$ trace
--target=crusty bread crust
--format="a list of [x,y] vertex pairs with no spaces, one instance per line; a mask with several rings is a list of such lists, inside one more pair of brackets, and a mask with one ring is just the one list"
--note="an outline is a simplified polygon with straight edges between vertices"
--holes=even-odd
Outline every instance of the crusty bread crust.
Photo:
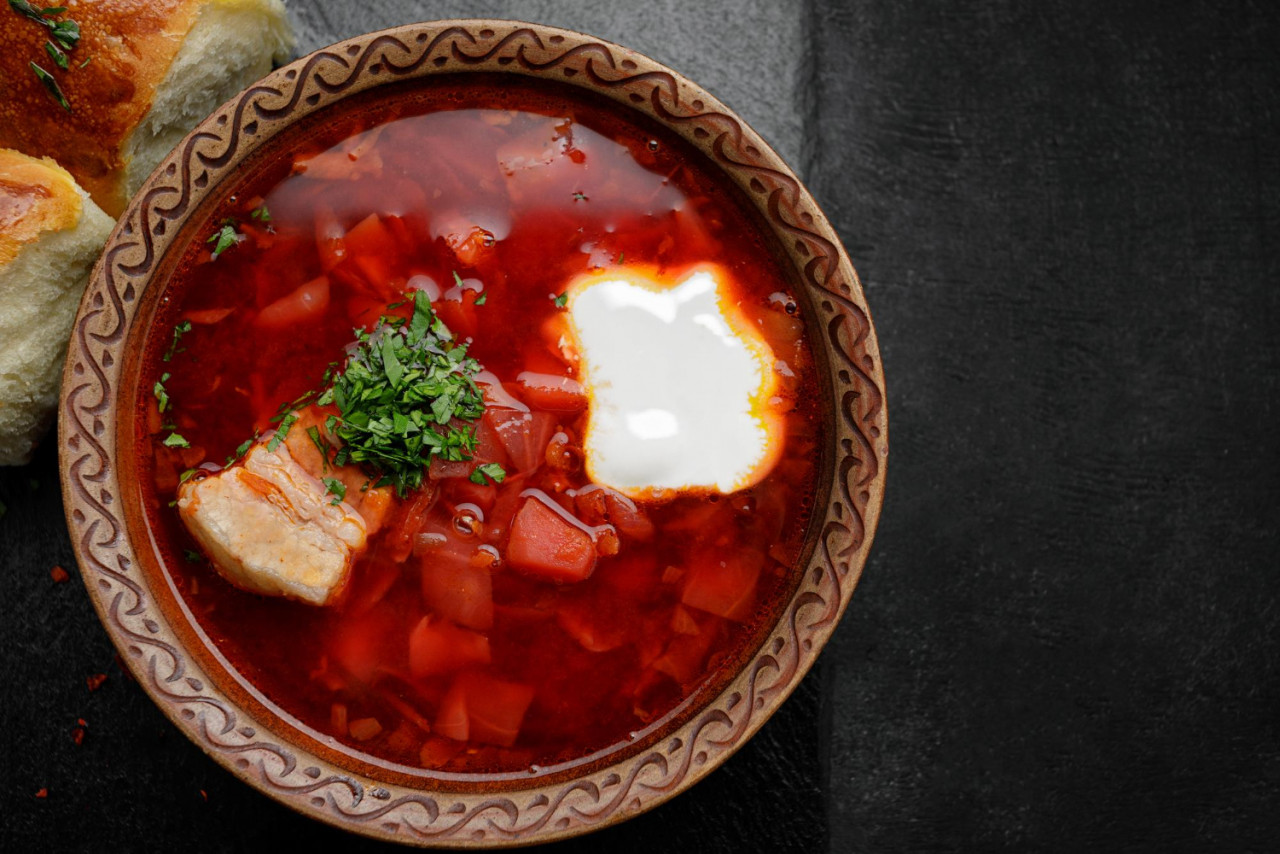
[[27,463],[37,442],[52,422],[69,331],[91,268],[114,224],[61,167],[50,161],[0,149],[0,466]]
[[[64,166],[110,216],[119,216],[124,204],[122,144],[151,107],[154,96],[195,17],[203,0],[66,0],[67,16],[80,25],[81,41],[70,55],[71,69],[54,74],[71,107],[70,113],[59,106],[28,65],[33,60],[51,72],[55,70],[43,48],[49,30],[15,13],[6,4],[0,8],[0,75],[8,90],[0,103],[0,146],[49,155]],[[89,66],[79,67],[90,56]]]
[[0,268],[12,261],[23,246],[35,242],[43,233],[59,231],[74,227],[80,220],[82,203],[73,178],[68,172],[49,158],[35,158],[7,149],[0,149]]
[[[131,191],[141,184],[160,156],[185,132],[209,109],[270,68],[270,61],[285,59],[292,44],[280,0],[65,0],[66,12],[53,20],[76,20],[82,33],[79,44],[68,55],[69,69],[57,69],[44,50],[50,31],[0,3],[0,78],[6,89],[0,101],[0,145],[33,154],[48,155],[65,167],[101,208],[114,218],[121,214]],[[182,46],[204,15],[207,29],[237,15],[241,26],[223,33],[246,47],[243,51],[219,50],[217,39],[197,38],[197,60],[207,73],[194,73],[189,66],[183,80],[167,79]],[[186,111],[169,108],[150,120],[145,140],[130,146],[131,138],[157,102],[157,93],[175,89]],[[33,60],[53,75],[72,110],[62,108],[29,66]],[[151,135],[162,129],[164,143],[158,147]],[[198,105],[197,116],[188,115]]]

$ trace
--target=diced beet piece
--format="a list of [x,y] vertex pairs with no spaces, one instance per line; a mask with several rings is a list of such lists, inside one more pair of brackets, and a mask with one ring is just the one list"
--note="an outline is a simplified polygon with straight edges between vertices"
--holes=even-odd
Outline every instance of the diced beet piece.
[[450,493],[455,507],[465,504],[475,504],[485,515],[486,519],[497,498],[498,490],[492,483],[477,484],[468,478],[454,481],[450,486]]
[[550,414],[543,412],[525,412],[501,409],[491,409],[486,414],[511,462],[514,471],[522,472],[534,469],[543,463],[546,449],[556,429],[556,418]]
[[608,521],[625,537],[633,540],[648,541],[654,537],[655,528],[647,515],[636,503],[626,496],[611,489],[605,489],[605,499]]
[[749,618],[754,610],[756,589],[763,557],[753,552],[727,554],[719,561],[713,557],[697,562],[688,574],[681,597],[683,603],[706,612],[740,622]]
[[476,566],[470,559],[476,548],[453,540],[425,552],[421,557],[423,601],[434,614],[466,627],[483,631],[490,629],[493,624],[492,578],[489,569]]
[[480,295],[480,291],[469,289],[461,289],[455,286],[446,290],[441,299],[433,303],[432,307],[454,336],[459,340],[475,336],[478,328],[475,304]]
[[351,721],[349,725],[349,732],[351,737],[358,741],[366,741],[372,739],[382,732],[383,728],[380,722],[376,718],[368,717]]
[[346,591],[347,598],[345,609],[350,614],[363,615],[375,606],[384,597],[399,578],[402,569],[398,562],[379,558],[357,563],[353,571],[353,575]]
[[510,459],[495,429],[489,419],[482,418],[475,426],[475,432],[477,445],[472,457],[472,461],[477,464],[494,463],[501,465],[505,470],[510,464]]
[[327,272],[335,268],[345,260],[348,255],[344,237],[345,231],[332,210],[326,207],[320,207],[317,211],[315,225],[315,240],[322,268]]
[[380,665],[400,657],[389,654],[389,628],[385,618],[375,612],[356,618],[348,617],[341,622],[339,632],[334,636],[331,650],[332,658],[349,676],[362,683],[368,683],[372,681]]
[[425,739],[420,750],[419,759],[422,766],[426,768],[438,769],[443,767],[464,748],[460,743],[448,738],[432,735]]
[[584,580],[590,576],[596,564],[596,550],[592,537],[586,531],[569,521],[559,512],[536,497],[528,497],[522,504],[513,522],[506,555],[513,568],[532,576],[554,582],[575,582]]
[[415,493],[410,501],[401,503],[401,509],[386,535],[385,541],[388,545],[392,560],[399,562],[405,561],[412,551],[415,537],[420,532],[436,502],[439,492],[436,484],[427,482]]
[[622,646],[629,638],[633,615],[626,613],[613,598],[596,599],[585,597],[577,597],[561,603],[556,613],[558,625],[584,649],[590,652],[605,652]]
[[671,626],[673,631],[678,634],[695,635],[699,633],[699,625],[688,610],[682,606],[677,605],[674,610]]
[[571,413],[581,412],[587,405],[587,394],[583,385],[571,377],[550,373],[542,373],[531,371],[522,371],[517,378],[521,398],[532,407],[544,410]]
[[497,376],[490,371],[482,370],[475,377],[475,381],[483,394],[488,413],[499,415],[514,413],[528,413],[528,407],[509,391]]
[[415,627],[409,636],[409,667],[414,676],[420,678],[452,671],[469,666],[489,663],[491,659],[489,639],[483,634],[453,625],[432,615],[427,615]]
[[377,214],[371,214],[345,234],[344,240],[348,256],[375,290],[385,290],[393,276],[390,260],[401,255],[394,237]]
[[466,673],[460,676],[454,686],[465,686],[467,711],[469,716],[469,737],[471,741],[506,747],[512,746],[515,742],[526,712],[535,694],[534,688],[527,685],[500,680],[480,673]]
[[509,532],[519,505],[522,500],[520,496],[527,475],[510,476],[504,481],[503,488],[496,493],[496,500],[492,508],[486,512],[485,537],[490,544],[500,544]]
[[446,460],[439,457],[434,457],[429,465],[428,476],[430,480],[442,480],[469,477],[474,467],[474,463],[466,460],[456,461]]
[[470,736],[470,727],[467,703],[467,692],[462,677],[457,677],[441,702],[432,728],[436,734],[459,741],[467,741]]
[[705,662],[719,630],[720,620],[713,618],[706,618],[695,634],[675,634],[669,641],[663,654],[653,664],[654,669],[668,675],[682,685],[687,685],[703,675]]

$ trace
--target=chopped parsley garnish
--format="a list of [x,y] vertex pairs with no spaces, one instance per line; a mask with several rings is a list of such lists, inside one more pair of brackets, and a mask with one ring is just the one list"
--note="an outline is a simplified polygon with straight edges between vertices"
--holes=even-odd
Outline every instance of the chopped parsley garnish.
[[189,549],[184,549],[183,553],[185,560],[191,563],[199,564],[203,562],[203,557],[199,552]]
[[563,308],[567,304],[568,298],[568,293],[566,292],[558,295],[553,298],[554,305],[558,308]]
[[477,306],[481,306],[485,304],[487,300],[487,292],[482,294],[476,299],[474,304]]
[[313,425],[307,429],[307,435],[320,453],[322,458],[322,471],[328,471],[329,467],[329,461],[332,451],[332,446],[326,438],[322,437],[318,427]]
[[453,269],[452,273],[455,284],[460,288],[464,288],[464,283],[458,272]]
[[381,473],[376,485],[394,485],[400,497],[421,486],[425,469],[435,456],[448,461],[468,461],[476,447],[475,427],[470,425],[484,414],[484,398],[474,379],[481,368],[432,310],[428,300],[413,294],[413,313],[407,322],[401,317],[382,316],[371,331],[358,330],[355,350],[333,384],[315,399],[319,405],[336,404],[340,414],[327,417],[325,428],[342,443],[333,460],[334,465],[359,464]]
[[81,35],[78,24],[73,20],[59,21],[51,27],[54,39],[66,50],[73,50],[79,42]]
[[497,463],[490,462],[479,465],[470,475],[469,480],[474,483],[482,485],[486,485],[486,477],[491,480],[496,484],[502,483],[505,478],[506,473],[502,466]]
[[51,41],[46,41],[45,46],[46,52],[58,67],[65,70],[69,68],[69,62],[65,52]]
[[624,264],[625,260],[625,252],[619,254],[617,262],[618,266]]
[[190,448],[189,442],[182,436],[175,432],[171,432],[169,436],[164,439],[162,443],[167,447],[172,448]]
[[280,423],[275,433],[269,441],[267,445],[268,452],[274,453],[287,436],[293,424],[297,421],[299,417],[296,412],[290,412],[281,418]]
[[181,473],[179,477],[179,484],[184,483],[197,473],[198,469],[194,468],[190,468]]
[[[76,47],[81,37],[79,26],[75,20],[53,21],[52,17],[67,12],[67,7],[38,7],[25,0],[9,0],[9,6],[13,11],[50,30],[50,39],[44,45],[45,52],[56,67],[65,70],[69,69],[69,61],[66,54]],[[71,111],[71,106],[54,76],[32,60],[29,65],[35,75],[64,110]]]
[[158,403],[158,410],[162,413],[166,411],[170,405],[170,398],[163,384],[168,381],[171,375],[166,372],[160,378],[153,386],[153,393]]
[[250,215],[251,219],[261,222],[270,223],[272,218],[268,208],[264,203],[252,211]]
[[322,478],[327,494],[332,494],[336,497],[330,503],[335,506],[338,505],[345,499],[346,491],[346,487],[343,482],[335,478]]
[[573,197],[575,201],[587,201],[588,197],[584,193],[580,192],[573,193]]
[[173,332],[173,337],[170,346],[162,358],[162,361],[169,362],[175,354],[182,352],[185,348],[178,348],[179,341],[184,334],[191,331],[192,327],[190,320],[185,320],[175,325]]
[[25,0],[9,0],[9,5],[13,11],[49,29],[52,37],[64,49],[69,51],[75,48],[80,38],[79,26],[74,20],[56,21],[49,20],[54,16],[67,12],[67,7],[37,7]]
[[67,111],[71,111],[71,105],[64,95],[55,78],[48,72],[32,60],[29,64],[36,76],[59,104]]
[[89,65],[94,56],[90,55],[77,67],[82,69]]
[[250,447],[258,438],[258,434],[255,435],[238,446],[233,456],[227,457],[227,466],[243,457]]
[[239,234],[236,229],[235,221],[231,219],[226,219],[218,230],[208,238],[205,242],[215,244],[211,257],[215,261],[222,253],[236,245],[243,239],[243,235]]

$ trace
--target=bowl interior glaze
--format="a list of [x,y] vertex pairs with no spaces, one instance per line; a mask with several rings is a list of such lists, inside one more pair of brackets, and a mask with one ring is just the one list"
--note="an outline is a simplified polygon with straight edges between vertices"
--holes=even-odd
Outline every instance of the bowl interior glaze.
[[[846,607],[866,559],[883,497],[887,451],[887,417],[875,334],[857,277],[833,230],[795,175],[741,119],[682,76],[634,52],[570,31],[506,21],[443,21],[403,26],[338,43],[277,70],[208,117],[158,168],[122,217],[93,274],[74,326],[64,377],[59,437],[66,511],[81,571],[103,624],[145,690],[189,738],[241,779],[300,812],[349,830],[402,843],[455,847],[490,847],[546,841],[603,827],[649,808],[684,790],[724,761],[761,726],[807,672]],[[143,343],[169,272],[213,199],[282,132],[342,101],[378,87],[440,74],[511,73],[590,90],[645,115],[690,143],[739,188],[795,272],[804,316],[827,399],[828,438],[818,496],[791,598],[776,607],[777,619],[739,659],[629,745],[535,774],[451,775],[398,766],[361,754],[295,721],[243,679],[203,633],[158,561],[139,499],[130,447]]]

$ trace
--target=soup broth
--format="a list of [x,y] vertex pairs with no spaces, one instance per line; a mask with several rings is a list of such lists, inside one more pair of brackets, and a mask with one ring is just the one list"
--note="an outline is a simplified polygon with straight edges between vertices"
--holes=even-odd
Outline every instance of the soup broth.
[[[738,193],[684,142],[612,104],[572,92],[482,79],[414,87],[390,99],[367,99],[293,136],[254,166],[194,233],[149,333],[138,433],[143,489],[166,569],[199,624],[233,666],[275,704],[316,730],[385,761],[450,772],[516,771],[568,762],[630,740],[714,681],[716,670],[754,642],[791,590],[815,490],[821,427],[813,363],[791,282]],[[383,522],[360,553],[341,599],[325,607],[244,592],[213,570],[171,505],[181,478],[234,463],[247,439],[276,432],[281,407],[322,386],[324,374],[384,314],[404,316],[424,297],[460,341],[521,413],[517,424],[492,405],[478,424],[480,454],[501,462],[505,479],[471,478],[475,465],[432,463],[421,488],[392,496]],[[589,482],[582,462],[587,410],[580,394],[521,381],[521,375],[578,376],[565,347],[563,292],[574,278],[632,269],[667,281],[707,264],[722,272],[734,305],[772,350],[785,446],[767,476],[749,488],[725,495],[702,489],[633,500]],[[510,553],[523,547],[517,514],[532,500],[525,528],[564,521],[596,532],[594,570],[583,580],[513,570]]]

